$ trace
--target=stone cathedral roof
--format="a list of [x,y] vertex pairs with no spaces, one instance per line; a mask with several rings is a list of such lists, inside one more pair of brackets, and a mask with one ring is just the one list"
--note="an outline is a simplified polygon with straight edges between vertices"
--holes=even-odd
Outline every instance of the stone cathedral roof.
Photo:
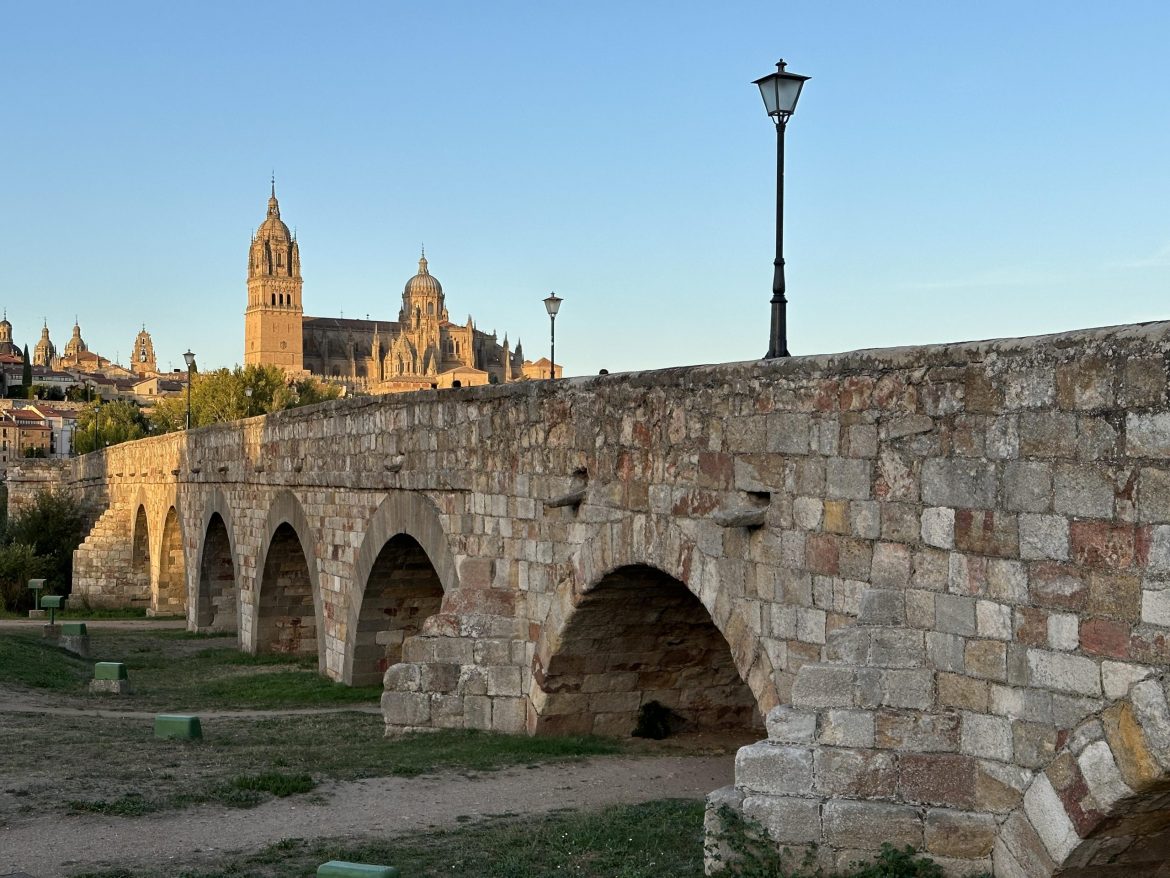
[[407,282],[404,291],[404,295],[441,295],[443,290],[437,278],[429,274],[427,261],[424,255],[420,257],[418,273]]
[[291,235],[288,227],[280,218],[279,204],[275,195],[274,182],[269,200],[267,216],[258,229],[256,237],[259,238],[286,242],[291,240]]

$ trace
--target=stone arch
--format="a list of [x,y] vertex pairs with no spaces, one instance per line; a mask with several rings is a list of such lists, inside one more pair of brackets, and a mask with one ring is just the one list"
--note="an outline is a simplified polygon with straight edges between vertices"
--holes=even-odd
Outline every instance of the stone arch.
[[1164,680],[1148,679],[1133,685],[1128,695],[1080,723],[1046,769],[1033,776],[1021,803],[1002,825],[992,854],[996,874],[1084,878],[1129,878],[1167,874],[1165,864],[1170,845],[1170,712]]
[[131,573],[133,594],[149,600],[151,592],[151,542],[149,521],[144,498],[137,499],[132,507],[131,534]]
[[764,730],[757,698],[741,676],[727,641],[704,605],[680,579],[647,564],[631,564],[610,571],[576,599],[569,615],[538,652],[534,664],[530,698],[534,709],[529,728],[536,733],[629,735],[634,729],[641,709],[654,701],[670,711],[670,731],[741,732],[754,739]]
[[157,564],[157,574],[150,607],[154,615],[185,615],[187,611],[187,597],[186,568],[182,524],[174,503],[167,505],[158,541]]
[[[562,629],[584,594],[607,576],[620,568],[640,565],[656,569],[683,584],[700,602],[726,641],[739,674],[754,694],[761,717],[781,702],[772,661],[749,621],[744,596],[735,594],[731,584],[744,581],[744,570],[734,559],[713,558],[701,552],[696,534],[685,534],[665,517],[637,514],[625,518],[619,525],[598,528],[575,558],[571,578],[559,585],[537,641],[533,664],[534,675],[543,669],[558,646]],[[712,524],[704,524],[718,532],[717,543],[722,541],[724,529]]]
[[199,567],[196,573],[196,608],[195,619],[196,629],[202,631],[237,631],[239,626],[239,591],[236,568],[235,540],[230,509],[222,492],[216,488],[204,512],[200,534],[201,542],[195,555],[199,560]]
[[354,589],[348,618],[343,681],[356,685],[380,681],[384,669],[400,659],[402,642],[418,630],[426,618],[439,610],[443,595],[459,587],[454,558],[436,506],[429,499],[413,493],[395,492],[387,496],[372,515],[354,565]]
[[266,524],[266,537],[255,587],[255,627],[252,640],[254,652],[317,653],[319,669],[324,669],[323,620],[315,539],[310,536],[314,533],[300,503],[292,492],[282,491],[270,506]]

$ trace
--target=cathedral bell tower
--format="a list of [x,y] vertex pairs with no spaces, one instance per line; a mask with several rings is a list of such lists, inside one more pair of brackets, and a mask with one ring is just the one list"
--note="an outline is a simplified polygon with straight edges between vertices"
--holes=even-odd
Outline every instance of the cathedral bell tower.
[[245,327],[245,364],[276,365],[291,373],[303,373],[302,282],[298,244],[281,218],[273,180],[266,218],[253,237],[249,254],[247,290],[248,294]]

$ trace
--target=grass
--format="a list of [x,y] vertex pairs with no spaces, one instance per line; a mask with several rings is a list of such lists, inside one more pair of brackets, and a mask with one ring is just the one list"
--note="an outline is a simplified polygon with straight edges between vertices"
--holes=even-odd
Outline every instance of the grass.
[[[146,608],[99,608],[71,607],[66,600],[66,607],[55,614],[57,619],[85,621],[92,620],[133,620],[146,618]],[[3,609],[0,612],[0,619],[29,619],[27,611],[20,612]],[[183,618],[178,616],[156,617],[161,620]]]
[[[202,741],[155,740],[151,719],[92,718],[9,713],[0,715],[0,752],[5,753],[4,791],[11,795],[10,814],[31,815],[70,810],[117,814],[138,814],[208,803],[248,808],[274,795],[297,793],[307,777],[313,782],[388,776],[410,777],[445,770],[473,773],[507,767],[639,751],[642,745],[595,737],[533,738],[453,729],[386,739],[381,716],[352,713],[302,715],[256,720],[204,718]],[[43,742],[52,741],[53,759],[43,758]],[[0,824],[6,815],[0,807]]]
[[226,860],[212,867],[184,870],[181,864],[142,870],[121,869],[75,873],[73,878],[272,878],[291,875],[312,875],[319,864],[332,859],[397,866],[409,878],[474,874],[478,878],[553,878],[557,876],[605,876],[609,878],[702,878],[702,802],[665,800],[588,812],[564,812],[543,816],[484,820],[447,830],[426,832],[389,840],[355,844],[342,841],[307,842],[299,839],[286,840],[253,855]]
[[22,686],[59,692],[67,692],[79,690],[87,679],[92,679],[92,663],[45,642],[41,637],[19,634],[0,636],[0,683],[12,683]]
[[101,630],[89,632],[91,659],[125,662],[134,692],[128,697],[91,696],[85,688],[92,677],[92,661],[78,658],[51,645],[38,634],[15,632],[0,638],[0,686],[9,684],[70,694],[106,708],[171,710],[232,709],[273,709],[377,705],[382,690],[380,686],[349,687],[318,674],[316,656],[265,655],[255,656],[239,651],[233,635],[192,635],[182,631],[129,631]]

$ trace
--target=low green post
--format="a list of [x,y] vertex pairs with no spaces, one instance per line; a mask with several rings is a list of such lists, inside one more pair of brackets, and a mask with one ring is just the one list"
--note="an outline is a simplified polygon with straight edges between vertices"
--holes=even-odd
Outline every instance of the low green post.
[[154,738],[167,739],[173,738],[189,740],[202,738],[201,722],[197,716],[187,715],[162,715],[155,716],[154,729]]
[[52,595],[43,595],[40,599],[40,605],[42,609],[48,609],[50,612],[50,628],[55,624],[55,611],[62,608],[67,597]]
[[316,874],[317,878],[400,878],[400,871],[397,867],[355,863],[340,861],[329,861],[318,867]]
[[33,607],[29,612],[29,619],[44,618],[44,610],[40,609],[39,602],[40,592],[44,589],[46,580],[42,578],[33,578],[28,581],[28,589],[33,592]]

